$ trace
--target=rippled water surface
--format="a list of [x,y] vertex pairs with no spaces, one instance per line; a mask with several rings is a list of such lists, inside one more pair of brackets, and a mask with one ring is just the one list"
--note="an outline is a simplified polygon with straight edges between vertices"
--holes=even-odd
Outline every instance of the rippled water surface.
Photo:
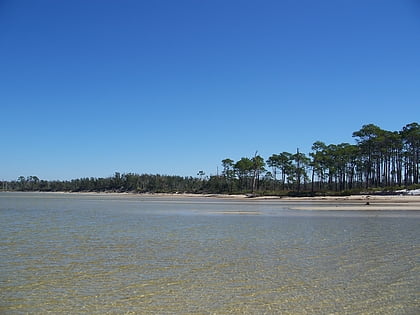
[[420,314],[420,215],[419,211],[401,212],[342,212],[292,211],[287,203],[269,201],[251,202],[205,198],[181,198],[21,193],[0,193],[0,314],[86,313],[93,314],[115,313],[152,314]]

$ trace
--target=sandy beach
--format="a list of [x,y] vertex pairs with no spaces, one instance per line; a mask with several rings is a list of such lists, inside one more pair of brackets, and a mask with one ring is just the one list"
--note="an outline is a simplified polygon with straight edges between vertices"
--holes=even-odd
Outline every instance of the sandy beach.
[[95,192],[78,192],[74,193],[62,192],[56,192],[51,194],[88,195],[128,198],[171,198],[175,199],[184,198],[204,198],[224,200],[234,200],[239,202],[250,203],[262,202],[287,204],[288,208],[295,210],[331,210],[336,211],[340,210],[347,211],[368,211],[389,210],[394,211],[398,210],[407,211],[420,211],[420,195],[390,195],[386,196],[380,195],[363,195],[339,196],[305,197],[286,197],[270,196],[250,197],[246,195],[203,194],[179,193],[167,194],[169,193],[149,193],[145,194],[127,193],[103,192],[99,193]]
[[218,198],[229,198],[253,202],[266,201],[290,204],[290,208],[294,210],[332,210],[336,211],[341,210],[348,211],[352,210],[356,211],[367,210],[365,211],[392,210],[392,211],[399,210],[407,211],[409,210],[420,211],[420,196],[398,195],[387,196],[375,195],[355,195],[342,197],[336,196],[310,197],[284,197],[268,196],[249,198],[243,195],[239,195],[237,196],[214,196]]
[[300,200],[292,199],[287,199],[296,202],[296,206],[291,208],[298,210],[343,210],[347,211],[354,210],[359,211],[364,210],[369,211],[376,210],[374,211],[383,210],[385,211],[390,210],[394,211],[397,210],[404,210],[402,211],[415,210],[420,211],[420,196],[373,196],[367,195],[366,196],[330,197],[297,198]]

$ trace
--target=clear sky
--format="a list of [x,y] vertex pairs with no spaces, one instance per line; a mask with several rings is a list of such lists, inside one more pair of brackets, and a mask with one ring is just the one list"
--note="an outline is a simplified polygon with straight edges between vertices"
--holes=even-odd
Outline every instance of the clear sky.
[[108,0],[0,0],[0,180],[14,180],[19,176],[35,175],[42,179],[64,179],[112,176],[115,171],[126,172],[195,176],[200,169],[214,175],[224,158],[238,159],[253,156],[256,151],[266,159],[273,153],[302,151],[309,154],[312,143],[318,140],[330,143],[354,142],[352,133],[370,122],[387,130],[398,131],[406,124],[420,120],[420,1],[414,0],[157,0],[150,1]]

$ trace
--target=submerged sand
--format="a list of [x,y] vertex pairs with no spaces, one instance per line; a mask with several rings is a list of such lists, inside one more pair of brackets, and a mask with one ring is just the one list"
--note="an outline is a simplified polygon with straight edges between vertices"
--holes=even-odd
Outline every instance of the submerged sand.
[[[272,196],[250,197],[246,195],[201,194],[185,194],[181,193],[177,194],[155,193],[140,194],[132,193],[116,193],[112,192],[108,193],[85,192],[81,193],[70,193],[56,192],[60,194],[107,196],[112,196],[126,198],[134,198],[138,197],[143,198],[164,198],[178,200],[181,198],[202,198],[232,200],[240,202],[252,203],[259,202],[264,202],[280,204],[284,204],[286,208],[294,210],[331,210],[336,211],[340,210],[347,211],[373,211],[385,211],[389,210],[394,211],[398,210],[407,211],[420,211],[420,195],[357,195],[345,196],[301,197],[284,197]],[[55,194],[53,193],[45,193],[48,194]]]
[[341,210],[348,211],[352,210],[361,211],[371,211],[402,210],[406,211],[411,210],[420,210],[420,196],[350,196],[348,197],[325,197],[308,199],[306,205],[299,205],[298,201],[296,206],[291,208],[298,210]]
[[420,211],[420,196],[398,195],[383,196],[381,195],[353,195],[351,196],[339,197],[335,196],[313,197],[281,197],[271,196],[248,198],[245,196],[239,196],[231,197],[239,200],[260,201],[262,200],[279,203],[286,203],[290,209],[297,210],[328,210],[361,211],[365,210],[369,211],[390,210],[394,211],[397,210],[410,211],[408,210]]

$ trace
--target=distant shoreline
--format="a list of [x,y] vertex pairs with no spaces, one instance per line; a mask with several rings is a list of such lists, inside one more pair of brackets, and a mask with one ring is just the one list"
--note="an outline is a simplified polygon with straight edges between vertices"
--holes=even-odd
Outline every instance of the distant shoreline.
[[208,198],[231,201],[249,202],[252,203],[256,202],[283,203],[294,210],[346,210],[357,211],[372,210],[377,211],[382,210],[386,211],[389,210],[420,211],[420,195],[361,195],[339,196],[294,197],[262,196],[250,197],[246,195],[207,194],[177,193],[146,193],[142,194],[125,192],[120,193],[118,192],[14,192],[17,193],[49,194],[92,196],[104,196],[150,198]]

